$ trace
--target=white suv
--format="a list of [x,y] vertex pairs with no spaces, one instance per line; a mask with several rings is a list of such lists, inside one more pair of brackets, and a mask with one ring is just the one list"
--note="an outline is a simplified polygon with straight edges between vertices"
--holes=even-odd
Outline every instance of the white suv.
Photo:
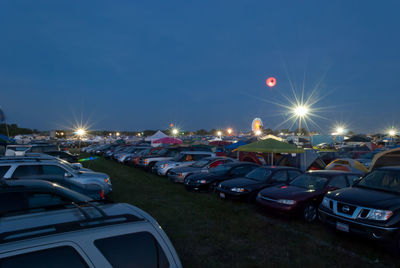
[[0,264],[1,268],[12,267],[56,267],[60,268],[67,267],[157,267],[182,267],[178,256],[173,246],[167,236],[157,222],[149,215],[136,207],[126,204],[105,204],[101,205],[90,203],[84,205],[78,205],[74,208],[69,208],[18,215],[3,216],[0,221]]

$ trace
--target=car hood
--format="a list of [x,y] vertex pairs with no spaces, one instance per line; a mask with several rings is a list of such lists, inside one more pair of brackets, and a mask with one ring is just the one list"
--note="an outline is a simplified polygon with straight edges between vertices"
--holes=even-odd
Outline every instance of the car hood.
[[191,167],[192,166],[188,166],[186,167],[178,167],[173,169],[174,172],[177,173],[187,173],[200,172],[201,170],[201,168]]
[[315,191],[295,186],[289,185],[278,185],[280,186],[275,186],[263,189],[260,193],[261,196],[274,199],[286,199],[299,201],[314,197],[318,195],[322,195],[325,193],[322,191]]
[[373,208],[380,209],[391,209],[400,207],[400,195],[390,193],[382,191],[375,190],[358,187],[353,187],[349,188],[346,188],[334,191],[327,194],[327,197],[338,201],[356,205]]
[[232,188],[233,187],[244,187],[253,185],[263,183],[263,182],[250,179],[243,177],[241,178],[231,179],[223,182],[222,185],[226,187]]

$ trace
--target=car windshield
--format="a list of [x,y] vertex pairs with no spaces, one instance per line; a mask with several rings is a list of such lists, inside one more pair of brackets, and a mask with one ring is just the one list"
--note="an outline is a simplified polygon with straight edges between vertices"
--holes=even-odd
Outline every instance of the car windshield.
[[157,152],[153,154],[161,155],[165,155],[168,151],[168,149],[162,149]]
[[319,190],[324,188],[328,181],[328,178],[317,175],[307,174],[301,174],[290,183],[290,185],[299,187],[311,190]]
[[231,166],[227,165],[222,165],[224,164],[220,165],[219,165],[209,170],[211,173],[216,174],[224,174],[231,169]]
[[398,193],[400,193],[400,171],[388,170],[375,170],[367,175],[356,184],[355,186],[363,187],[380,190],[388,191]]
[[195,167],[201,168],[204,167],[209,164],[212,160],[208,159],[204,159],[197,161],[190,166]]
[[266,177],[267,177],[272,173],[269,169],[263,168],[257,168],[250,172],[245,177],[253,180],[264,181]]

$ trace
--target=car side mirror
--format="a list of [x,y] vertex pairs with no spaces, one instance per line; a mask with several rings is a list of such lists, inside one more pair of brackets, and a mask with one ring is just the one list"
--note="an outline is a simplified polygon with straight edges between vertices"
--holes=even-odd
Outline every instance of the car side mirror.
[[73,176],[69,173],[67,172],[66,172],[64,173],[64,177],[69,178]]
[[80,163],[73,163],[71,164],[74,168],[79,169],[80,169],[84,166]]

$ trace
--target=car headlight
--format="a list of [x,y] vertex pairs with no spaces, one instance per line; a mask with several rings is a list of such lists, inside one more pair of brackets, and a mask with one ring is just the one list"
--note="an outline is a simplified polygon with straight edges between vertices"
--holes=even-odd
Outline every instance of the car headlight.
[[198,183],[205,184],[207,183],[207,180],[203,179],[195,181]]
[[163,164],[162,163],[161,168],[164,168],[168,166],[168,164]]
[[241,193],[246,191],[246,189],[241,187],[236,187],[229,189],[233,192],[236,192]]
[[324,197],[321,203],[321,206],[328,208],[330,208],[329,203],[330,200],[328,198]]
[[295,200],[291,200],[281,199],[276,201],[279,203],[289,205],[293,205],[297,203]]
[[372,209],[367,217],[367,219],[381,221],[385,221],[389,219],[393,214],[393,212],[391,211],[385,210],[373,209],[373,211]]
[[103,180],[108,184],[111,185],[111,181],[110,178],[107,178]]

